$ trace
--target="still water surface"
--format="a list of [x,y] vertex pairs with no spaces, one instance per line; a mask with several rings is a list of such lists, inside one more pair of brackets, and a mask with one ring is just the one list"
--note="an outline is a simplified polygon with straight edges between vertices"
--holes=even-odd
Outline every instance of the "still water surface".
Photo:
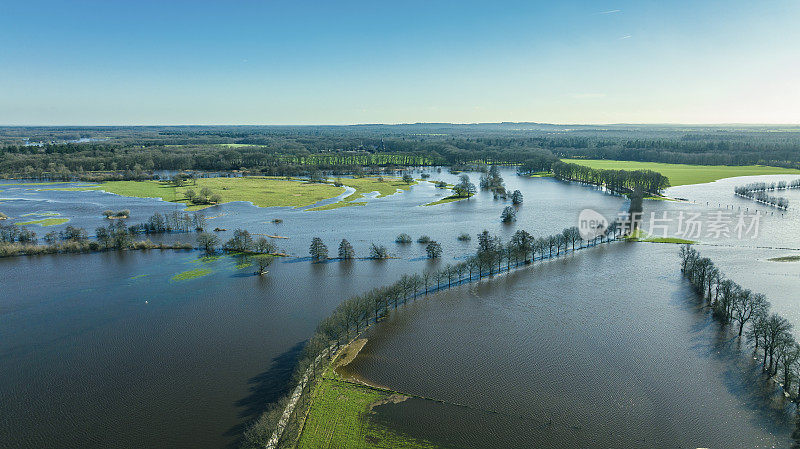
[[[458,242],[455,237],[462,231],[474,235],[486,228],[506,239],[519,228],[543,236],[575,224],[580,210],[588,206],[611,217],[626,206],[624,199],[599,192],[594,188],[544,179],[522,178],[503,170],[508,189],[520,189],[526,197],[515,224],[508,226],[498,222],[504,203],[483,192],[470,200],[430,207],[420,206],[448,194],[424,182],[409,191],[384,198],[368,199],[369,205],[317,212],[286,208],[258,208],[246,203],[231,203],[208,209],[209,226],[229,229],[218,234],[224,241],[237,226],[253,232],[291,237],[275,241],[292,257],[273,264],[267,277],[252,276],[252,268],[236,268],[242,262],[230,257],[203,261],[197,251],[160,251],[26,257],[0,259],[0,437],[10,447],[140,447],[144,446],[215,447],[234,445],[244,426],[285,390],[293,362],[318,321],[349,296],[393,281],[403,274],[430,270],[461,259],[474,251],[475,242]],[[665,371],[664,352],[676,351],[692,369],[704,366],[700,356],[689,357],[708,336],[708,322],[697,332],[666,315],[678,313],[694,316],[675,268],[674,245],[641,245],[633,252],[635,264],[607,252],[582,259],[589,251],[552,265],[549,275],[521,273],[490,287],[468,287],[447,294],[453,308],[444,316],[434,308],[430,313],[408,311],[386,323],[448,318],[447,330],[491,330],[492,342],[472,347],[457,333],[440,338],[462,344],[461,352],[506,354],[496,370],[479,370],[442,360],[434,375],[445,370],[452,391],[484,391],[493,408],[510,407],[517,417],[526,402],[534,422],[559,418],[563,427],[582,420],[588,434],[616,441],[603,432],[619,432],[612,426],[601,432],[599,402],[586,401],[585,389],[557,400],[566,384],[597,375],[613,386],[595,385],[595,389],[613,391],[633,382],[627,372],[616,369],[635,353],[639,375],[674,383],[698,373],[689,369]],[[766,258],[786,255],[786,250],[764,249],[777,246],[799,247],[796,241],[776,229],[796,229],[797,217],[766,217],[767,231],[754,242],[725,241],[721,246],[702,246],[732,277],[749,288],[767,293],[778,311],[800,324],[796,297],[785,289],[798,291],[798,265],[769,263]],[[12,217],[10,222],[31,220],[25,213],[58,213],[72,224],[90,229],[107,224],[101,213],[106,209],[131,209],[133,223],[180,206],[152,199],[125,198],[105,193],[43,190],[54,186],[18,186],[0,186],[0,210]],[[622,318],[612,307],[595,307],[580,320],[597,320],[609,326],[569,326],[570,333],[525,334],[536,324],[557,329],[564,314],[547,315],[530,305],[532,288],[542,298],[559,298],[580,287],[593,294],[616,288],[617,301],[631,301],[631,294],[644,298]],[[507,400],[505,391],[480,390],[508,365],[530,378],[532,358],[554,376],[552,391],[537,399],[522,390],[520,403]],[[363,257],[372,242],[387,245],[398,260],[311,264],[306,256],[313,236],[321,236],[334,255],[339,241],[346,237]],[[651,321],[636,321],[650,314],[673,325],[672,332],[658,332],[670,346],[620,346],[620,353],[611,350],[617,340],[651,338],[629,330],[652,327]],[[707,210],[701,186],[685,186],[680,194],[696,203],[647,202],[648,211]],[[441,243],[445,253],[441,261],[426,261],[423,244],[397,245],[392,242],[403,231],[415,238],[424,233]],[[485,288],[506,296],[478,301],[506,320],[458,316]],[[744,389],[731,392],[702,377],[693,388],[718,386],[698,397],[719,399],[722,404],[740,399]],[[565,346],[565,342],[588,340],[603,348],[605,363],[593,358],[585,348]],[[772,423],[775,429],[756,432],[768,441],[783,441],[784,425]],[[210,270],[208,276],[182,281],[172,279],[176,274],[200,268]],[[653,392],[654,397],[680,409],[681,402]],[[191,241],[195,236],[176,234],[163,237],[167,240]],[[453,182],[457,176],[432,172],[432,178]],[[400,419],[394,424],[412,423],[423,432],[425,423]],[[540,316],[520,322],[518,316],[535,312]],[[641,402],[640,390],[623,395]],[[416,341],[421,350],[431,343],[427,337]],[[508,385],[543,386],[505,379]],[[40,235],[62,227],[34,228]],[[547,414],[558,405],[563,404],[563,414]],[[534,288],[544,276],[554,283]],[[762,416],[751,409],[745,421]],[[579,414],[578,403],[593,404]],[[735,197],[721,187],[718,196]],[[764,282],[766,273],[779,281]],[[530,289],[519,289],[530,279]],[[653,310],[639,311],[648,303]]]
[[727,448],[790,447],[794,406],[784,404],[772,383],[765,383],[733,337],[720,330],[709,314],[698,308],[694,294],[680,276],[673,245],[618,243],[542,264],[498,278],[444,292],[404,308],[372,330],[369,341],[346,371],[368,382],[439,401],[416,399],[376,407],[373,419],[406,434],[447,447],[483,448],[488,447],[723,447]]
[[[0,380],[0,438],[13,446],[218,447],[234,445],[244,426],[287,388],[288,376],[303,341],[311,335],[318,322],[346,297],[391,282],[404,274],[432,269],[472,253],[474,244],[456,241],[459,232],[475,234],[486,228],[507,238],[520,227],[535,233],[555,233],[574,220],[581,208],[594,205],[611,214],[622,208],[623,200],[589,189],[546,180],[519,178],[505,171],[508,187],[524,189],[526,200],[515,226],[503,226],[498,219],[505,204],[484,193],[467,201],[431,207],[420,206],[447,194],[425,182],[400,195],[370,200],[370,205],[314,213],[288,208],[257,208],[245,203],[232,203],[206,210],[210,226],[229,229],[219,235],[225,240],[237,226],[259,233],[284,235],[291,238],[275,240],[283,250],[296,256],[274,263],[266,277],[252,276],[253,268],[239,268],[234,258],[202,261],[198,252],[156,251],[10,258],[0,260]],[[2,186],[0,209],[16,221],[31,220],[27,213],[58,213],[72,224],[90,229],[107,224],[101,214],[104,209],[131,209],[133,223],[154,213],[174,210],[176,205],[151,199],[130,199],[104,193],[44,190],[53,186]],[[334,255],[340,239],[348,238],[362,257],[371,243],[386,244],[399,260],[311,263],[306,257],[311,237],[322,236]],[[416,237],[424,233],[441,242],[445,255],[440,262],[425,260],[423,244],[397,245],[392,242],[401,231]],[[172,280],[177,273],[207,268],[212,274],[184,281]],[[164,238],[190,241],[194,236],[176,234]],[[40,234],[63,227],[31,227]],[[271,224],[272,218],[283,218],[282,225]]]

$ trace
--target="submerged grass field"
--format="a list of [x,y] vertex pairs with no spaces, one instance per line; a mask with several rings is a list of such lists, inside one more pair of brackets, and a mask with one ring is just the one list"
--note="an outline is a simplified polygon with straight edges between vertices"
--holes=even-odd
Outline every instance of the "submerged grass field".
[[50,217],[59,216],[60,214],[61,213],[51,212],[35,212],[33,213],[29,213],[20,215],[20,217],[38,216],[41,217]]
[[365,206],[369,203],[361,201],[350,202],[338,201],[338,202],[306,209],[306,211],[319,211],[336,209],[344,207],[361,206]]
[[796,262],[800,261],[800,255],[794,255],[792,256],[785,256],[772,258],[768,259],[768,261],[779,262]]
[[189,270],[175,275],[172,277],[172,281],[180,281],[193,279],[197,278],[211,274],[212,270],[205,268],[198,268],[193,270]]
[[[311,183],[303,181],[271,177],[244,177],[240,178],[198,178],[194,184],[177,187],[169,183],[158,181],[110,181],[94,186],[65,188],[56,190],[81,191],[101,190],[122,196],[146,198],[160,198],[166,201],[186,204],[188,210],[199,210],[211,205],[192,205],[186,197],[186,191],[191,190],[198,192],[205,187],[220,195],[223,203],[238,201],[248,201],[259,207],[306,207],[326,199],[333,198],[345,192],[345,187],[337,187],[330,183]],[[338,202],[309,210],[327,210],[341,207],[365,205],[365,202],[352,202],[372,192],[378,192],[377,198],[396,193],[398,189],[408,190],[412,184],[407,184],[396,178],[384,178],[382,182],[375,178],[347,178],[341,180],[344,185],[354,188],[354,192]]]
[[732,177],[758,175],[793,174],[800,174],[800,170],[794,169],[759,165],[739,166],[716,166],[694,165],[628,161],[577,159],[562,159],[563,161],[586,166],[596,169],[631,170],[650,170],[658,172],[669,178],[671,186],[675,186],[713,182],[720,179]]

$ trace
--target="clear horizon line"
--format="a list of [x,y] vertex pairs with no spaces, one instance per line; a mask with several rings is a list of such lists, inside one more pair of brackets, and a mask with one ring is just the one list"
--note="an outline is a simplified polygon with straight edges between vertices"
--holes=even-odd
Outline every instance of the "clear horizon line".
[[331,123],[311,123],[305,124],[291,123],[275,124],[263,123],[200,123],[194,124],[186,123],[114,124],[0,124],[0,128],[67,127],[73,128],[92,127],[195,127],[250,126],[255,127],[259,126],[278,127],[313,127],[317,126],[328,127],[373,126],[445,125],[467,126],[472,125],[529,124],[559,126],[628,126],[632,125],[641,126],[656,126],[660,125],[679,126],[800,126],[800,122],[794,123],[760,122],[626,122],[607,123],[595,122],[579,122],[565,123],[530,121],[463,122],[446,122],[432,121],[430,122],[369,122],[341,123],[337,124]]

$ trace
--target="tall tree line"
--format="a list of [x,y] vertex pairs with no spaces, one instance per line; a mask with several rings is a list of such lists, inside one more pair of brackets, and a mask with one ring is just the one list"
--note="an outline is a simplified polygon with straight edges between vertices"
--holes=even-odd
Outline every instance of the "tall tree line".
[[637,190],[656,195],[669,186],[669,179],[660,173],[648,170],[639,170],[635,171],[595,169],[577,164],[558,161],[552,165],[552,175],[558,179],[575,181],[604,186],[613,191],[623,193],[629,193]]
[[[0,173],[20,172],[27,163],[34,170],[47,170],[49,165],[60,165],[74,173],[79,171],[130,170],[137,164],[144,170],[227,170],[240,169],[275,170],[293,166],[298,169],[304,165],[361,166],[393,164],[404,166],[432,163],[450,165],[474,162],[489,164],[518,164],[552,156],[711,165],[746,165],[753,164],[800,167],[800,128],[793,126],[644,126],[640,125],[566,126],[529,123],[510,123],[459,125],[433,123],[406,125],[309,126],[81,127],[0,127]],[[91,142],[73,142],[81,138],[91,138]]]

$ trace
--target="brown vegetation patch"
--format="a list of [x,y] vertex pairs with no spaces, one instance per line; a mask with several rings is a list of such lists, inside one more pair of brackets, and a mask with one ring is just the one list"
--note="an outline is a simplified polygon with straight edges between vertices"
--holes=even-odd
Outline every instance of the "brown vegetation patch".
[[334,370],[341,375],[339,369],[351,363],[357,356],[368,340],[367,338],[361,338],[353,341],[343,348],[337,358],[334,366]]
[[378,400],[369,404],[368,409],[371,413],[375,407],[386,404],[393,403],[397,404],[409,399],[409,396],[404,395],[396,393],[393,393],[386,397]]

